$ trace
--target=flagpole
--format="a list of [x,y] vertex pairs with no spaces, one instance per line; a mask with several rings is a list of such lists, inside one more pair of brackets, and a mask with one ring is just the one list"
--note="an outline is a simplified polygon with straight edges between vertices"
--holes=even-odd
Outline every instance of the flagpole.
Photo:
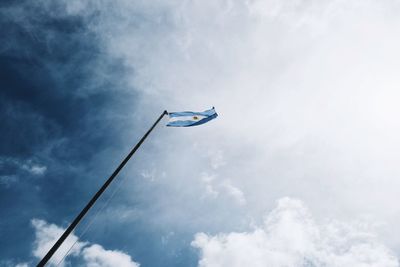
[[130,152],[106,181],[96,194],[92,198],[69,226],[62,235],[48,252],[38,264],[37,267],[41,267],[45,266],[48,261],[61,245],[78,224],[85,215],[94,204],[96,201],[107,188],[133,155],[164,116],[169,113],[165,110],[147,132],[133,148]]

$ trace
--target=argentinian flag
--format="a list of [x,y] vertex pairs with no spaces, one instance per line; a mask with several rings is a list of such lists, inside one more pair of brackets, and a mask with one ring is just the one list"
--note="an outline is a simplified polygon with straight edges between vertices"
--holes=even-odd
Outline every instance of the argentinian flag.
[[205,112],[192,112],[188,111],[180,112],[173,112],[169,113],[169,121],[167,125],[167,126],[174,127],[187,127],[200,125],[205,123],[217,117],[218,115],[216,112],[214,106],[212,109],[204,111]]

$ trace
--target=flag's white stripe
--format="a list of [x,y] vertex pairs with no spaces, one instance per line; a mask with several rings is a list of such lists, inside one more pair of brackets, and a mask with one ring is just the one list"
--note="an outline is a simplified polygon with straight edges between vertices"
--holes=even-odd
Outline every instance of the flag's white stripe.
[[191,116],[183,116],[171,117],[169,118],[169,122],[182,121],[195,121],[193,122],[199,121],[207,117],[208,116],[198,115],[195,115]]

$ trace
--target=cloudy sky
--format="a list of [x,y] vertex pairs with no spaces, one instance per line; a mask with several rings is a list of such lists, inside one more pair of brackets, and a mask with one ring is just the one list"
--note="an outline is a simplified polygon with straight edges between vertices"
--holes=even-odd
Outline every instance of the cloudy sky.
[[[219,267],[260,266],[287,267],[400,266],[400,168],[398,162],[400,155],[400,89],[400,2],[395,0],[155,0],[151,1],[117,0],[40,0],[36,1],[2,1],[0,8],[1,41],[0,48],[0,266],[34,266],[162,111],[203,110],[215,106],[220,117],[203,126],[184,129],[165,127],[165,119],[157,128],[101,199],[51,261],[50,266],[128,267],[147,266],[183,266]],[[64,255],[73,244],[68,256],[62,261]]]

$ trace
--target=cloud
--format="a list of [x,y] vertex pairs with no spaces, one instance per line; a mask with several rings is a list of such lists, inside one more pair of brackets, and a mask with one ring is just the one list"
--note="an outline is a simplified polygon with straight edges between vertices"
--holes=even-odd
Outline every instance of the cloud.
[[111,267],[115,266],[128,267],[137,267],[140,265],[132,260],[130,256],[120,251],[114,250],[106,250],[100,245],[95,244],[85,248],[82,252],[83,259],[86,261],[86,267]]
[[0,157],[0,185],[4,185],[7,187],[23,178],[28,175],[35,177],[39,177],[44,175],[47,170],[46,166],[38,163],[34,160],[30,159],[25,160],[11,157]]
[[[48,263],[52,266],[56,266],[62,259],[72,245],[74,245],[67,257],[59,266],[64,266],[69,257],[72,256],[80,260],[84,266],[93,267],[110,267],[114,266],[129,267],[137,267],[140,265],[133,261],[131,257],[122,251],[114,250],[106,250],[101,245],[95,244],[90,245],[86,242],[79,241],[77,235],[71,234],[64,242],[52,257]],[[32,219],[32,224],[35,229],[35,240],[33,250],[33,254],[36,258],[41,259],[61,235],[64,231],[64,229],[39,219]]]
[[6,187],[12,186],[10,185],[14,183],[19,180],[18,179],[15,175],[1,175],[0,178],[0,185],[4,185]]
[[244,194],[240,189],[233,185],[229,178],[222,181],[218,181],[217,176],[214,174],[202,173],[200,178],[205,188],[205,196],[208,196],[212,198],[217,198],[223,192],[234,200],[238,205],[245,205],[246,201]]
[[[33,250],[33,254],[36,258],[41,259],[49,250],[63,233],[64,229],[57,226],[53,224],[48,223],[43,220],[37,219],[32,219],[31,223],[35,230],[35,238]],[[54,265],[57,265],[62,259],[72,245],[76,242],[76,243],[70,252],[71,255],[75,256],[79,255],[80,251],[87,243],[78,241],[78,237],[72,233],[64,242],[60,248],[56,252],[52,257],[49,262]]]
[[12,261],[8,260],[0,260],[0,266],[5,267],[29,267],[29,264],[27,263],[16,263]]
[[246,203],[246,200],[243,192],[238,188],[233,185],[232,184],[229,180],[225,180],[222,184],[222,186],[229,195],[233,197],[238,204],[243,205]]
[[31,173],[31,174],[39,176],[44,174],[46,172],[47,168],[46,166],[35,164],[30,163],[32,162],[28,162],[28,164],[25,164],[21,167],[25,170]]
[[355,225],[332,222],[322,225],[315,222],[308,210],[301,201],[289,198],[283,198],[278,201],[276,208],[267,215],[263,225],[249,232],[236,232],[211,236],[200,232],[196,235],[192,245],[200,250],[201,257],[199,263],[201,267],[270,266],[278,267],[299,266],[321,266],[334,267],[347,266],[362,267],[373,266],[377,267],[381,266],[392,267],[399,266],[398,258],[386,247],[377,241],[375,236],[359,225]]
[[[74,206],[91,193],[86,188],[93,188],[93,181],[108,172],[108,167],[113,164],[109,160],[113,150],[118,150],[119,139],[112,132],[120,132],[118,120],[126,118],[131,114],[122,115],[118,110],[123,106],[122,102],[115,100],[122,95],[107,93],[104,87],[118,87],[114,80],[112,86],[106,85],[113,74],[123,71],[117,64],[104,76],[91,77],[91,70],[98,70],[91,64],[102,60],[94,36],[87,32],[84,17],[79,15],[86,9],[85,1],[62,1],[55,3],[45,0],[33,2],[24,1],[17,3],[7,1],[0,4],[0,21],[3,31],[9,38],[0,44],[1,79],[0,108],[2,126],[0,152],[0,189],[9,188],[0,194],[2,206],[0,217],[8,218],[1,222],[1,229],[19,228],[17,235],[8,230],[3,233],[3,239],[8,241],[0,244],[0,259],[15,258],[27,261],[31,258],[30,247],[32,236],[26,222],[44,211],[48,217],[56,221],[63,221],[70,216],[63,205]],[[45,243],[36,245],[34,253],[38,256],[41,252]],[[76,192],[72,198],[62,192]],[[125,102],[131,106],[135,101],[131,98]],[[39,221],[34,221],[35,226],[40,228]],[[98,164],[101,160],[106,158],[105,164]],[[55,196],[59,202],[49,201]],[[13,206],[7,205],[12,198]],[[104,66],[110,67],[108,60]]]

